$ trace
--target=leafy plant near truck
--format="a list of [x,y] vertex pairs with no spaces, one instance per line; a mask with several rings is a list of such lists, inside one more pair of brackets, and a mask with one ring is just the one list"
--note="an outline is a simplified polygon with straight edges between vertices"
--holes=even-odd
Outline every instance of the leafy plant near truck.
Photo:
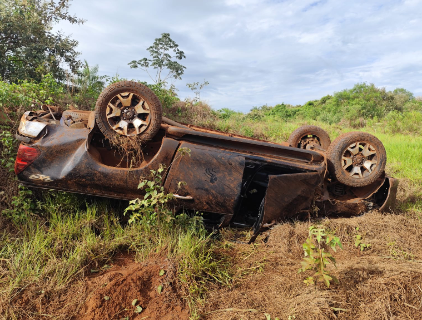
[[338,246],[342,250],[342,245],[338,237],[336,237],[333,233],[325,231],[325,228],[318,228],[314,226],[309,226],[309,236],[303,246],[305,256],[302,262],[301,261],[302,267],[298,272],[305,272],[309,270],[313,272],[313,275],[307,277],[303,282],[309,285],[314,284],[320,281],[324,283],[328,288],[332,281],[338,284],[338,279],[333,274],[327,270],[327,265],[332,263],[335,267],[336,261],[332,254],[327,250],[330,249],[335,252]]

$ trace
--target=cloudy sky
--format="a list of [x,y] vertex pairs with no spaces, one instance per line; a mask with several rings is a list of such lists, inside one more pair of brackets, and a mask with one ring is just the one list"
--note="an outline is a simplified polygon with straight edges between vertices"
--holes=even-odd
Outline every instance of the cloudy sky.
[[128,62],[150,56],[146,50],[162,33],[169,33],[187,57],[181,63],[187,67],[181,80],[174,81],[180,98],[193,97],[193,93],[185,83],[209,81],[209,85],[204,88],[200,96],[215,109],[228,108],[246,112],[255,106],[270,105],[281,103],[300,104],[348,88],[359,82],[367,82],[391,90],[401,86],[422,97],[422,0],[393,1],[389,0],[346,1],[332,0],[323,1],[305,0],[286,1],[278,0],[118,0],[73,0],[69,11],[86,20],[83,25],[59,24],[56,28],[78,40],[81,57],[93,65],[99,64],[100,74],[112,76],[118,73],[121,77],[149,81],[148,75],[139,69],[130,69]]

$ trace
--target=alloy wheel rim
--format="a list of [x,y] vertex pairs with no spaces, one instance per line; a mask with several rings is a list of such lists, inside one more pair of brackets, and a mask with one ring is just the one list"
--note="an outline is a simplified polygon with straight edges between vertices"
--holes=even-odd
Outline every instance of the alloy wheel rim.
[[113,130],[121,135],[130,136],[135,136],[145,131],[148,127],[151,121],[150,114],[150,109],[148,103],[140,96],[134,93],[124,92],[125,93],[120,93],[113,97],[108,103],[106,113],[107,120],[110,126]]
[[351,144],[347,147],[343,153],[342,158],[342,168],[350,177],[358,179],[362,179],[372,174],[377,164],[377,150],[370,143],[364,142],[357,142]]

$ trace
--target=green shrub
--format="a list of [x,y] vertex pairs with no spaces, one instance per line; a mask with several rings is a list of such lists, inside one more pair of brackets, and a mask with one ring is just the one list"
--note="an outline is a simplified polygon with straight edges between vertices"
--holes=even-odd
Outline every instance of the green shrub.
[[422,134],[422,128],[420,124],[422,123],[422,113],[418,111],[405,112],[403,113],[396,111],[392,111],[387,115],[385,119],[386,123],[386,127],[385,130],[390,133],[395,134],[399,133],[416,134]]
[[37,83],[33,81],[29,81],[25,80],[18,83],[14,83],[10,84],[2,81],[0,81],[0,105],[7,113],[12,120],[16,121],[23,111],[33,108],[32,105],[50,104],[51,105],[56,104],[63,98],[64,86],[59,83],[49,74],[42,77],[41,82]]
[[295,108],[290,105],[287,105],[283,103],[282,104],[278,104],[271,109],[268,113],[269,114],[278,117],[282,118],[284,120],[289,120],[295,118],[299,110],[299,108]]
[[9,170],[10,171],[14,171],[14,164],[16,155],[17,143],[16,139],[13,136],[8,127],[4,126],[0,126],[0,154],[1,156],[0,161],[0,165]]
[[243,114],[239,112],[237,112],[228,108],[223,108],[218,110],[217,109],[217,114],[219,118],[224,120],[228,119],[237,114]]
[[247,118],[255,121],[259,121],[263,119],[266,116],[270,114],[273,108],[267,105],[264,105],[260,107],[253,107],[250,111],[246,116]]
[[165,84],[166,83],[161,82],[160,83],[154,84],[146,84],[155,94],[159,99],[162,105],[164,110],[167,109],[171,108],[175,102],[180,101],[180,100],[177,95],[176,90],[174,85],[171,85],[168,89]]
[[331,281],[338,282],[338,281],[333,275],[328,272],[326,268],[328,264],[332,263],[335,265],[336,261],[334,257],[326,250],[325,246],[335,251],[337,246],[341,248],[343,247],[338,237],[333,234],[328,232],[323,228],[317,228],[313,226],[309,226],[309,236],[303,246],[305,256],[302,262],[301,261],[302,267],[298,272],[305,272],[309,270],[313,271],[313,275],[308,277],[303,281],[307,284],[314,284],[319,281],[323,281],[329,288]]
[[99,69],[98,65],[91,67],[85,59],[84,67],[78,71],[77,75],[72,79],[72,85],[69,89],[71,94],[71,103],[76,105],[77,108],[83,110],[92,110],[95,108],[95,104],[98,97],[104,88],[107,81],[110,77],[97,75]]
[[126,214],[130,211],[130,216],[129,223],[133,223],[138,221],[142,224],[153,227],[161,227],[163,224],[172,222],[173,218],[172,212],[168,209],[167,204],[173,198],[173,194],[169,193],[165,193],[162,183],[162,176],[165,170],[164,166],[161,165],[157,170],[151,170],[151,175],[149,180],[144,179],[139,184],[138,188],[145,191],[145,195],[141,198],[130,201],[130,205],[126,209],[124,213]]
[[27,221],[27,220],[34,212],[36,208],[36,204],[32,196],[32,191],[27,189],[23,186],[19,186],[19,190],[18,195],[13,197],[11,203],[11,208],[8,209],[4,209],[1,213],[12,220],[15,224],[19,224]]

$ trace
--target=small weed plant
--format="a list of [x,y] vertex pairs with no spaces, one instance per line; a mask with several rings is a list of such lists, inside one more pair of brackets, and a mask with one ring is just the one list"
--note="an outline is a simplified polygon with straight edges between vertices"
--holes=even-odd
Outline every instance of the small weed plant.
[[144,179],[139,183],[138,188],[144,190],[145,194],[142,199],[138,198],[134,200],[130,201],[130,205],[125,209],[125,213],[132,212],[128,223],[133,223],[137,221],[141,221],[141,224],[145,224],[153,226],[158,225],[164,220],[169,223],[172,218],[172,212],[167,207],[167,203],[174,198],[172,193],[165,193],[162,183],[162,175],[165,170],[164,166],[161,164],[157,170],[151,170],[151,175],[150,180]]
[[198,82],[188,83],[185,85],[188,87],[195,93],[195,97],[193,100],[194,103],[196,103],[200,101],[200,93],[203,88],[208,85],[209,85],[209,82],[204,79],[204,82],[202,83]]
[[22,186],[19,186],[18,196],[13,196],[10,208],[4,209],[1,213],[12,220],[16,224],[18,224],[26,221],[31,214],[36,210],[36,204],[32,196],[32,191]]
[[327,271],[327,265],[331,263],[335,265],[336,261],[332,254],[325,249],[331,248],[335,252],[337,247],[342,248],[342,245],[338,237],[337,237],[332,233],[327,232],[324,228],[317,228],[314,226],[310,226],[309,231],[309,236],[303,246],[305,257],[301,263],[302,267],[298,272],[303,272],[310,270],[315,273],[311,276],[307,277],[304,281],[307,285],[314,284],[319,281],[323,281],[328,288],[332,280],[338,284],[338,280],[331,274]]
[[389,248],[390,256],[395,260],[409,260],[411,261],[415,259],[415,255],[413,253],[403,250],[397,243],[397,241],[392,241],[388,243],[387,244]]
[[355,242],[354,244],[356,248],[359,248],[361,252],[365,250],[365,249],[369,249],[371,246],[371,244],[364,243],[363,240],[363,236],[357,232],[359,232],[359,227],[356,227],[355,231],[356,233],[354,236]]

